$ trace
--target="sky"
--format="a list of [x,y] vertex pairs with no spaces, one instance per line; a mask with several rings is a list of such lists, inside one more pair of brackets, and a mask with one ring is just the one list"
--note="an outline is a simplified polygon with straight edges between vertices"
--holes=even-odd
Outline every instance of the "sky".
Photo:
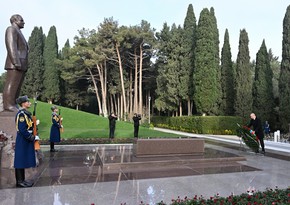
[[21,30],[28,42],[31,33],[35,26],[43,28],[43,32],[47,35],[51,26],[55,26],[57,31],[59,50],[63,47],[68,38],[72,47],[73,45],[73,39],[82,28],[90,29],[97,29],[99,25],[106,18],[113,17],[120,25],[131,26],[139,25],[142,20],[147,20],[156,31],[161,30],[165,21],[170,27],[173,23],[183,26],[189,4],[193,5],[194,12],[198,23],[200,12],[205,8],[214,8],[219,31],[220,43],[220,51],[223,45],[225,29],[228,29],[229,33],[232,56],[232,60],[236,60],[238,52],[239,37],[241,29],[246,29],[249,39],[249,47],[251,60],[254,60],[263,40],[266,42],[267,49],[272,49],[274,56],[278,56],[281,61],[282,49],[282,32],[283,20],[287,8],[290,4],[290,0],[138,0],[48,0],[15,0],[11,1],[3,0],[7,2],[1,5],[0,20],[0,74],[4,73],[4,66],[6,57],[5,36],[5,30],[10,24],[10,17],[14,14],[20,14],[23,18],[25,22],[25,27]]

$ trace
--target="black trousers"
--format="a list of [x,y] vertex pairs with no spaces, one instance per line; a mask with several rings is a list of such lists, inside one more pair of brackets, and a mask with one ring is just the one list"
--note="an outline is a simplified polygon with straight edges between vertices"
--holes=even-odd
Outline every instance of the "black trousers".
[[258,138],[260,142],[261,148],[262,146],[262,151],[265,151],[264,139],[262,138]]
[[15,174],[16,182],[17,183],[23,182],[25,179],[25,170],[24,169],[20,169],[16,168],[15,170]]
[[114,138],[115,128],[115,126],[111,126],[110,129],[109,138]]
[[138,138],[139,126],[134,126],[134,137],[137,138]]
[[54,150],[54,142],[50,142],[50,150]]

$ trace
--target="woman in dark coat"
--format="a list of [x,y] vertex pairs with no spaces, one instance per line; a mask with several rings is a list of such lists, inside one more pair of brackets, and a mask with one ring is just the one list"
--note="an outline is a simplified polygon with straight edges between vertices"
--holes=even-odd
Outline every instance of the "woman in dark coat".
[[15,119],[17,132],[16,140],[15,145],[15,150],[14,163],[16,182],[16,187],[30,187],[34,184],[26,181],[25,180],[25,168],[30,168],[36,166],[36,162],[34,145],[35,137],[38,137],[33,135],[33,123],[31,113],[27,109],[31,106],[31,102],[29,100],[27,96],[20,96],[16,101],[20,106],[20,108],[16,115]]
[[54,149],[54,143],[56,142],[60,142],[60,128],[62,128],[61,121],[57,112],[58,112],[58,108],[56,106],[52,106],[51,108],[52,112],[51,118],[52,120],[52,124],[50,132],[50,152],[54,152],[58,151]]

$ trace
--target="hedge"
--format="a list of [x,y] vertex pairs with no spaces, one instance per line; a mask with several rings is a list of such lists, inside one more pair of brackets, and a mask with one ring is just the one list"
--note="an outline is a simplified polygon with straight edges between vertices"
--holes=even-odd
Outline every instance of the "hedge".
[[237,131],[237,123],[243,125],[243,120],[241,117],[227,116],[191,116],[171,117],[167,117],[155,116],[151,118],[151,123],[156,127],[166,128],[176,130],[182,131],[199,134],[223,134],[235,135],[237,134],[236,129]]

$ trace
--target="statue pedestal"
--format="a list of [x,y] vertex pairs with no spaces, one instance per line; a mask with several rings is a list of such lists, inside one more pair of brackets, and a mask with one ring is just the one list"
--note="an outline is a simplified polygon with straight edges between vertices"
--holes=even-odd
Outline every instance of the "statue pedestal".
[[1,112],[0,113],[0,133],[4,135],[8,138],[1,146],[0,150],[1,152],[0,154],[1,168],[7,168],[11,169],[13,168],[14,156],[14,146],[16,134],[15,119],[16,112],[9,112],[3,111]]
[[0,111],[1,113],[4,109],[3,108],[3,95],[4,94],[0,93]]
[[[0,148],[0,157],[1,169],[5,168],[12,169],[13,169],[14,159],[14,145],[15,141],[13,140],[13,136],[11,135],[7,135],[6,133],[0,132],[0,134],[1,140],[5,139],[5,141],[1,141]],[[2,177],[1,175],[1,179],[2,181]]]
[[15,118],[15,117],[17,113],[15,112],[11,112],[3,111],[1,112],[0,113],[0,131],[7,133],[5,134],[16,136]]

